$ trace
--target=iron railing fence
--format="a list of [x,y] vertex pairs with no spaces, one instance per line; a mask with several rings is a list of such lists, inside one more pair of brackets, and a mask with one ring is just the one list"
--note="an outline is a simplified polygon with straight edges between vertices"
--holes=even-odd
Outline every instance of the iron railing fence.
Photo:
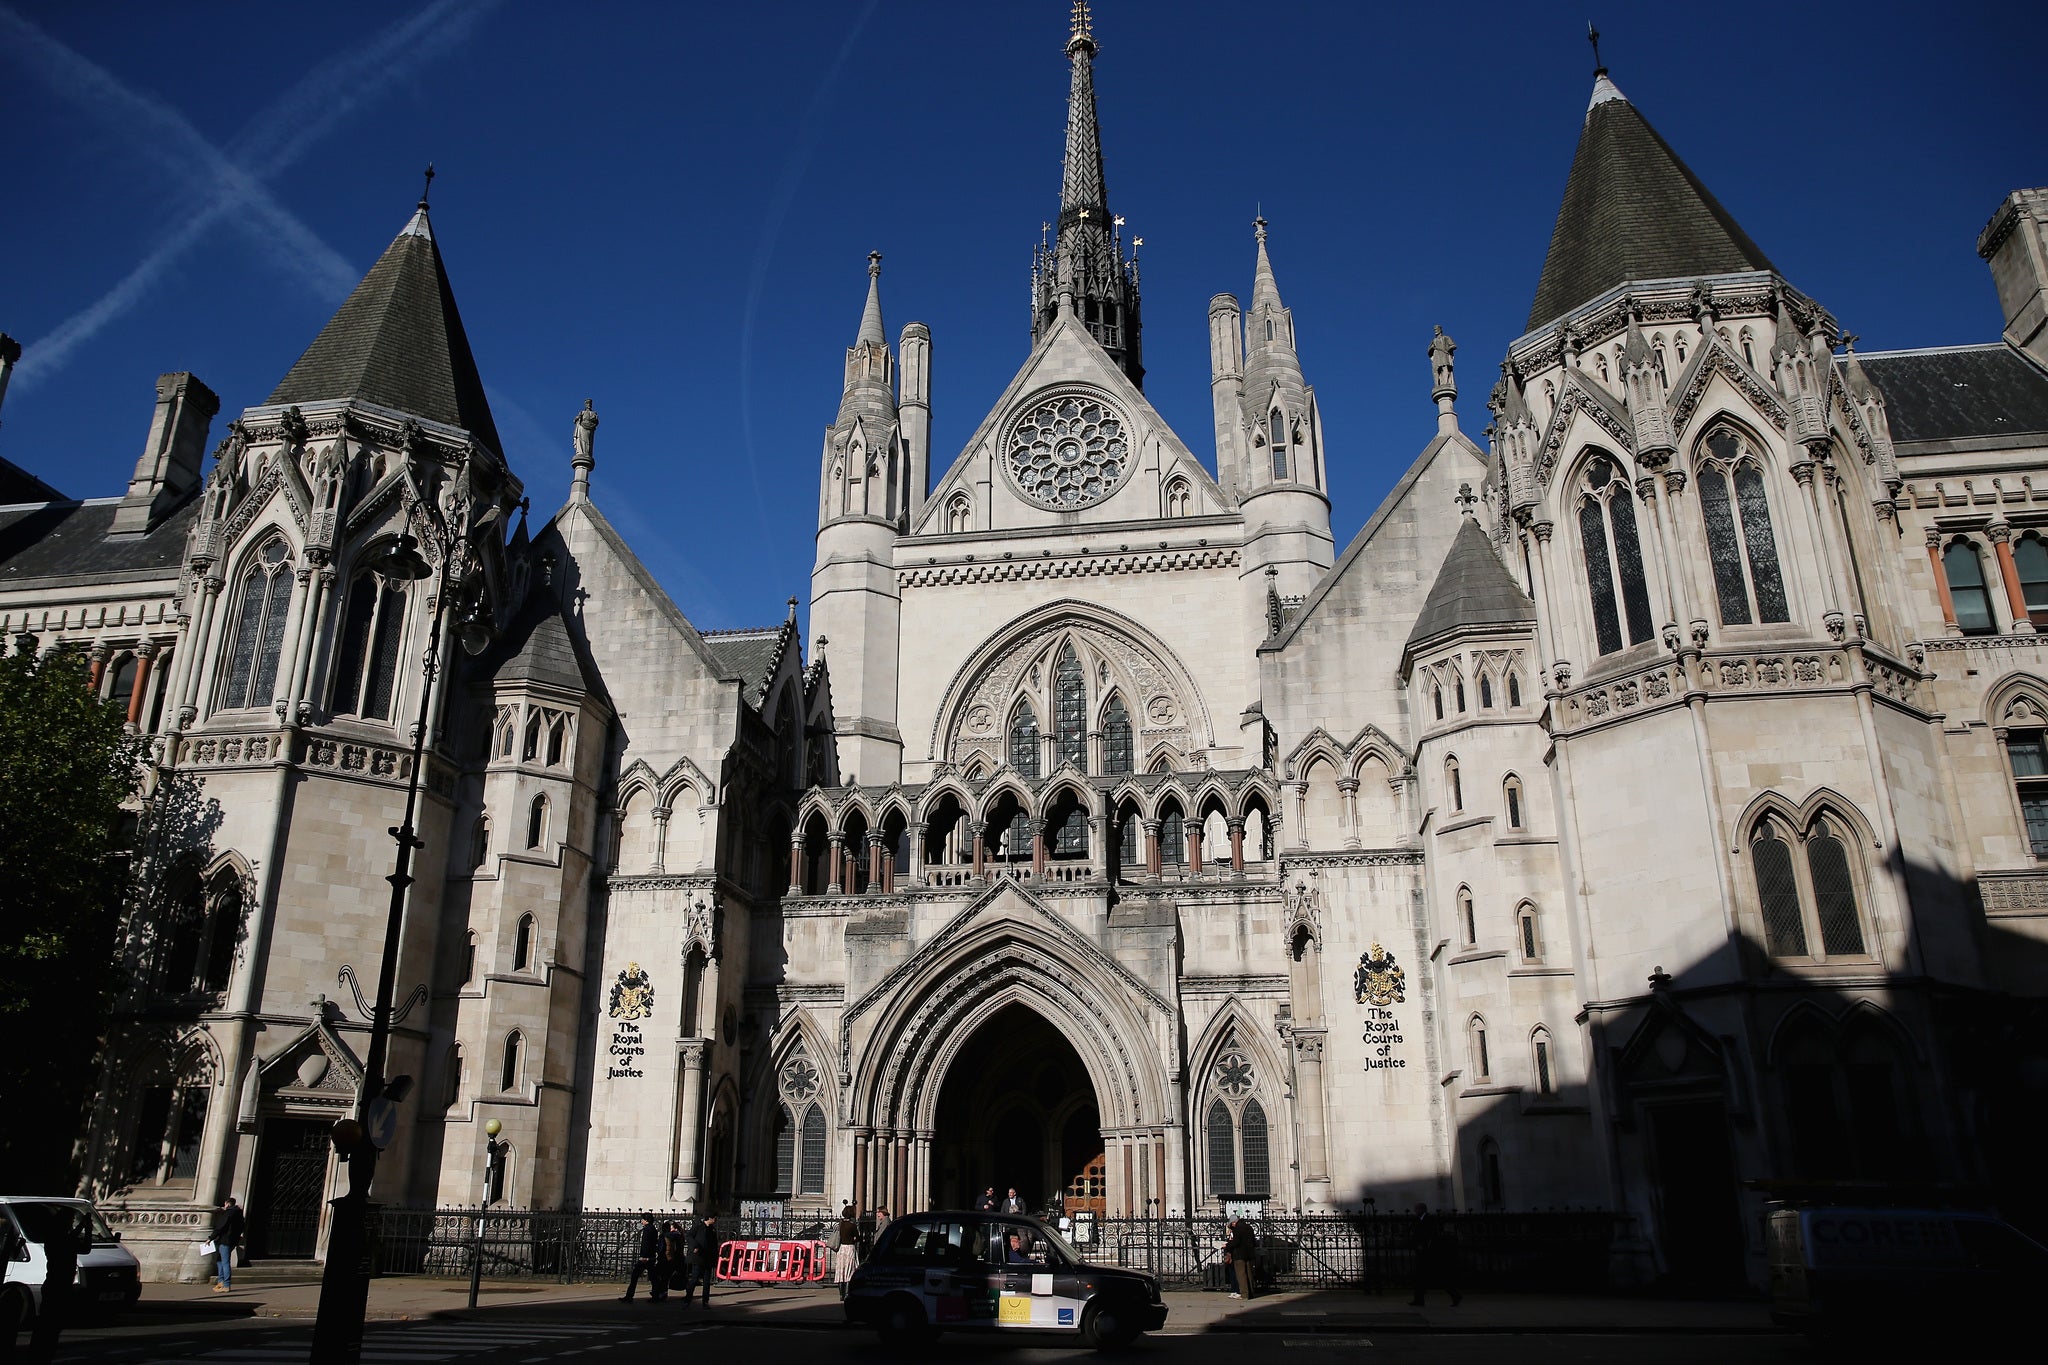
[[[376,1217],[378,1272],[390,1275],[466,1276],[478,1256],[486,1278],[536,1278],[568,1283],[624,1278],[630,1271],[641,1233],[639,1210],[425,1209],[386,1207]],[[1601,1211],[1446,1213],[1441,1221],[1464,1283],[1473,1288],[1585,1292],[1608,1287],[1610,1251],[1625,1230],[1625,1217]],[[1415,1222],[1405,1214],[1337,1213],[1259,1218],[1259,1283],[1274,1288],[1404,1288],[1413,1283]],[[1172,1288],[1223,1288],[1222,1244],[1228,1227],[1221,1217],[1096,1218],[1081,1249],[1089,1260],[1147,1271]],[[831,1239],[835,1223],[812,1216],[726,1217],[718,1219],[722,1239]],[[674,1218],[686,1231],[694,1224],[691,1215],[657,1211],[659,1222]]]

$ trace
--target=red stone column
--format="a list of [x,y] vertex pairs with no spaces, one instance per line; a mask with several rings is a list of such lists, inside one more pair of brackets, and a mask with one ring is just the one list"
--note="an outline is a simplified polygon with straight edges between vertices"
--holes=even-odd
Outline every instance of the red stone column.
[[802,836],[798,835],[792,842],[790,847],[789,876],[787,894],[794,896],[802,894],[802,858],[804,847]]
[[1191,876],[1199,876],[1202,870],[1201,849],[1203,838],[1203,822],[1199,819],[1186,826],[1188,865]]
[[1926,545],[1945,627],[1951,631],[1959,630],[1952,598],[1940,550],[1940,531],[1929,527],[1926,538]]
[[985,843],[984,838],[985,822],[976,821],[971,824],[973,836],[973,850],[972,857],[973,875],[978,880],[983,879],[985,863]]
[[887,869],[884,859],[882,834],[877,830],[868,835],[868,876],[867,893],[880,894],[887,890]]
[[138,725],[142,714],[154,657],[157,651],[154,641],[144,641],[138,648],[138,665],[127,708],[127,723],[132,726]]
[[104,671],[104,665],[108,656],[108,648],[104,641],[94,643],[90,653],[89,688],[96,696],[100,687]]
[[1042,882],[1045,876],[1047,852],[1045,830],[1034,826],[1033,837],[1033,882]]
[[1231,845],[1231,861],[1233,875],[1243,875],[1245,865],[1243,845],[1244,833],[1244,821],[1240,818],[1232,818],[1228,822]]
[[2031,632],[2033,628],[2011,546],[2011,527],[2002,523],[1995,523],[1987,527],[1987,534],[1994,544],[2009,603],[2013,631],[2017,633]]

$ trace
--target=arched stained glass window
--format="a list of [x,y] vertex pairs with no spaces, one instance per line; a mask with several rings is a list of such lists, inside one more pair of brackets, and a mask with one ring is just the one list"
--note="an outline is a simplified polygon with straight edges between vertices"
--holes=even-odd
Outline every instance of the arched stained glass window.
[[1113,697],[1105,711],[1103,725],[1104,772],[1109,775],[1124,775],[1134,772],[1133,732],[1128,714],[1121,697]]
[[1207,1115],[1206,1126],[1209,1172],[1209,1194],[1221,1198],[1237,1193],[1236,1178],[1235,1134],[1228,1108],[1221,1099],[1213,1100]]
[[1865,950],[1849,861],[1843,842],[1832,833],[1817,833],[1808,839],[1807,854],[1823,950],[1829,956],[1860,955]]
[[1023,777],[1034,779],[1040,776],[1040,756],[1039,729],[1036,717],[1029,704],[1020,705],[1012,720],[1010,731],[1010,764]]
[[1057,738],[1057,759],[1059,763],[1071,762],[1085,772],[1087,768],[1087,711],[1084,673],[1073,649],[1070,644],[1062,650],[1055,668],[1055,719]]
[[776,1136],[776,1181],[775,1188],[778,1193],[795,1193],[797,1136],[797,1122],[787,1104],[780,1106]]
[[1160,856],[1163,865],[1178,866],[1186,862],[1186,839],[1183,815],[1178,806],[1169,805],[1161,815],[1159,836]]
[[1712,463],[1702,463],[1698,472],[1699,499],[1722,622],[1729,625],[1789,621],[1789,607],[1777,555],[1768,500],[1760,467],[1739,436],[1723,426],[1706,437],[1705,448]]
[[1263,1110],[1256,1098],[1245,1101],[1240,1119],[1244,1168],[1243,1193],[1249,1196],[1263,1198],[1269,1196],[1271,1191],[1270,1164],[1267,1123]]
[[823,1110],[814,1102],[806,1110],[802,1121],[800,1140],[801,1144],[800,1183],[795,1192],[806,1195],[822,1195],[825,1189],[826,1151],[826,1123]]
[[273,702],[293,580],[288,548],[282,538],[273,538],[254,555],[242,580],[241,604],[231,639],[229,677],[221,704],[227,708],[261,707]]
[[1642,553],[1631,493],[1610,459],[1601,455],[1588,463],[1578,515],[1581,543],[1593,613],[1597,651],[1603,655],[1620,650],[1624,644],[1623,624],[1627,626],[1626,643],[1639,644],[1655,638]]
[[1273,475],[1276,480],[1286,480],[1289,476],[1288,451],[1288,432],[1286,420],[1276,407],[1271,413],[1269,420],[1269,436],[1273,460]]
[[[390,719],[406,596],[400,588],[382,582],[374,573],[364,572],[355,579],[345,604],[334,674],[332,710],[336,714],[384,720]],[[509,741],[504,752],[509,756]]]
[[1767,949],[1773,957],[1805,957],[1807,944],[1790,847],[1771,826],[1764,826],[1751,846],[1765,931]]
[[1995,634],[1997,629],[1981,559],[1976,546],[1968,540],[1958,538],[1944,552],[1942,560],[1958,627],[1966,635]]

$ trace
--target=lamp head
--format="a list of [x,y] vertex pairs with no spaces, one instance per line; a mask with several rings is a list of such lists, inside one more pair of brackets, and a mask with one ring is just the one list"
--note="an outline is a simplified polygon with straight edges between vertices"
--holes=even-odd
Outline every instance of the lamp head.
[[460,623],[458,630],[458,638],[465,653],[471,656],[480,655],[488,648],[494,638],[494,634],[482,611],[478,609]]
[[391,542],[370,558],[368,566],[391,581],[415,581],[429,577],[433,571],[420,552],[417,539],[409,533],[402,533],[397,539]]
[[502,1131],[502,1124],[500,1120],[494,1117],[486,1121],[484,1125],[484,1130],[488,1138],[495,1140]]

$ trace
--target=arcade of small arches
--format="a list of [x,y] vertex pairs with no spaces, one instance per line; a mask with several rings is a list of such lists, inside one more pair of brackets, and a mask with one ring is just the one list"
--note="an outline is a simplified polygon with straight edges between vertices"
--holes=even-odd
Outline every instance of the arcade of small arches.
[[1107,789],[1067,773],[1037,784],[1008,776],[975,791],[973,785],[950,781],[919,789],[892,789],[874,803],[857,794],[814,792],[804,801],[791,839],[788,895],[889,894],[911,887],[970,887],[998,877],[1041,883],[1157,880],[1260,875],[1274,867],[1281,830],[1273,784],[1262,772],[1217,773],[1192,790],[1174,776],[1136,776]]

